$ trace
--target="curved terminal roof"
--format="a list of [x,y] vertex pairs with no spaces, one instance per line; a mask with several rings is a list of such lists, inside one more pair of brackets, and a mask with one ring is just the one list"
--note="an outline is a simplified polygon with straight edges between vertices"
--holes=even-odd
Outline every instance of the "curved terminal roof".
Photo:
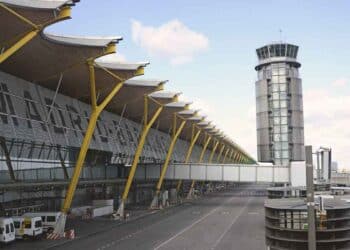
[[[183,117],[189,116],[192,117],[198,114],[198,111],[196,110],[188,109],[186,110],[180,111],[178,114]],[[193,103],[188,103],[191,104]]]
[[19,8],[28,8],[46,10],[53,10],[61,7],[64,5],[71,5],[79,1],[77,0],[56,0],[52,1],[44,0],[1,0],[0,2],[3,3],[7,4],[11,6],[15,6]]
[[[121,89],[105,109],[141,123],[143,112],[144,96],[149,94],[149,113],[154,112],[157,107],[157,102],[165,106],[156,124],[161,131],[169,131],[172,125],[172,114],[176,112],[187,120],[185,127],[180,135],[181,139],[190,140],[192,133],[192,124],[204,129],[197,141],[198,145],[204,142],[205,133],[209,133],[218,139],[223,140],[240,151],[248,158],[253,159],[234,143],[223,137],[221,132],[216,129],[210,122],[204,120],[205,116],[199,116],[197,111],[189,110],[189,103],[178,101],[180,93],[163,91],[166,81],[129,79],[144,73],[144,68],[149,64],[148,62],[130,63],[107,60],[104,56],[115,52],[115,46],[123,39],[119,36],[107,37],[75,36],[58,35],[45,32],[42,28],[39,34],[32,39],[16,52],[0,64],[0,70],[47,88],[90,104],[89,73],[88,61],[93,62],[96,82],[96,90],[99,100],[103,99],[115,85],[121,82],[125,82]],[[0,46],[4,51],[10,47],[25,34],[33,30],[33,27],[46,27],[54,23],[70,18],[70,8],[78,1],[72,0],[57,0],[53,1],[41,0],[0,0]],[[17,15],[24,17],[20,19]]]
[[[13,38],[19,38],[33,29],[33,25],[40,25],[45,27],[51,24],[65,19],[69,19],[70,17],[68,9],[76,1],[61,1],[25,0],[0,0],[0,26],[1,32],[0,41],[1,47],[7,48],[14,42]],[[30,22],[25,22],[13,13],[19,14]]]
[[[180,101],[175,101],[164,105],[164,108],[161,113],[158,119],[158,121],[157,128],[162,131],[167,133],[172,129],[174,117],[174,113],[178,114],[183,111],[189,109],[189,103]],[[180,123],[177,118],[177,127],[178,127]]]
[[128,80],[117,94],[112,100],[107,107],[107,110],[133,120],[139,123],[142,119],[143,114],[144,96],[153,93],[153,92],[163,90],[165,81],[158,80],[160,81],[151,80],[153,81],[141,80]]
[[[181,133],[179,137],[180,138],[184,140],[190,141],[191,139],[192,134],[192,130],[193,126],[197,126],[195,125],[204,119],[203,117],[198,115],[198,111],[195,110],[195,114],[187,119],[187,121],[184,128]],[[186,112],[185,110],[181,112]]]

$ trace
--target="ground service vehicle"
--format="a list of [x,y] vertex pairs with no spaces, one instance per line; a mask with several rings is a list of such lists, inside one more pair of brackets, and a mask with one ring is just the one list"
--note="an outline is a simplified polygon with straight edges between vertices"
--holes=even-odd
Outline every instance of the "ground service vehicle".
[[54,228],[57,221],[61,214],[61,212],[33,212],[31,213],[26,213],[22,216],[27,216],[36,217],[38,216],[42,218],[42,223],[43,231],[46,232],[51,232]]
[[14,224],[15,230],[15,234],[16,238],[22,239],[23,238],[27,238],[31,237],[32,238],[36,238],[40,237],[43,233],[42,217],[38,216],[23,216],[21,217],[13,217]]
[[15,240],[15,230],[13,220],[12,218],[7,218],[4,217],[0,218],[0,243],[7,243],[11,242]]

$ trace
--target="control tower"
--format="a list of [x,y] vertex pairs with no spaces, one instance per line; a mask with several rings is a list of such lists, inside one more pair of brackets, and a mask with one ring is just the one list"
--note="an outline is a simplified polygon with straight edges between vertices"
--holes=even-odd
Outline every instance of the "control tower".
[[298,46],[285,43],[272,43],[257,49],[258,63],[255,69],[258,73],[258,79],[255,84],[256,86],[256,104],[258,161],[263,162],[271,162],[276,165],[288,165],[292,161],[303,161],[305,157],[304,148],[304,129],[303,110],[302,87],[302,82],[299,76],[299,69],[301,65],[297,60]]

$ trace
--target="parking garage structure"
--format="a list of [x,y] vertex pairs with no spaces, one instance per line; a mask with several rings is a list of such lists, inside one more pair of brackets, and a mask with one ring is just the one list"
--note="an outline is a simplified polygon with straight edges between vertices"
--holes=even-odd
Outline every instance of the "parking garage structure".
[[[273,199],[265,201],[265,221],[266,245],[272,250],[285,250],[289,249],[308,250],[308,215],[306,201],[300,198],[290,198],[288,199]],[[349,249],[350,245],[350,205],[346,200],[339,197],[323,199],[323,208],[320,208],[320,204],[317,205],[316,220],[316,237],[317,249],[323,250],[334,249]]]

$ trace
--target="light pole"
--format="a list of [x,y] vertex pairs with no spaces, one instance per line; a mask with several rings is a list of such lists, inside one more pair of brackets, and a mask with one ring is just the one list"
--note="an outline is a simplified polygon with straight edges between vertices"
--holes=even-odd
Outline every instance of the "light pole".
[[306,176],[307,194],[307,198],[308,220],[308,249],[311,250],[316,250],[316,238],[315,217],[315,210],[314,193],[313,172],[312,148],[312,146],[305,146],[306,166]]

